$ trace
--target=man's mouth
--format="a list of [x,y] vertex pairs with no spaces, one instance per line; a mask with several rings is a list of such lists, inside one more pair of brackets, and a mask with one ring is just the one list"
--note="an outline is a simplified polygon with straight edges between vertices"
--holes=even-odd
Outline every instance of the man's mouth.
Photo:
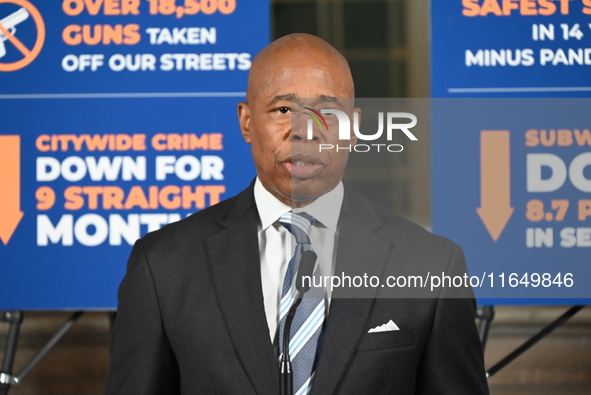
[[292,177],[301,178],[310,178],[315,176],[324,166],[323,162],[319,159],[315,157],[308,155],[303,156],[301,155],[294,155],[283,162],[284,167],[285,167]]

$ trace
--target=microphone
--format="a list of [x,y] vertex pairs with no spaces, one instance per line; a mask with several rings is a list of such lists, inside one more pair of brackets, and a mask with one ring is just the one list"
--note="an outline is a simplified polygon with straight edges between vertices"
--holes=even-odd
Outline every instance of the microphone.
[[308,250],[302,253],[298,270],[296,277],[296,288],[299,293],[297,299],[295,300],[287,314],[283,332],[283,352],[279,368],[280,378],[280,395],[293,395],[293,374],[291,360],[289,353],[289,345],[291,325],[295,315],[297,308],[300,304],[304,295],[311,288],[311,280],[305,286],[302,278],[306,277],[310,280],[313,274],[314,268],[317,259],[317,255],[313,250]]

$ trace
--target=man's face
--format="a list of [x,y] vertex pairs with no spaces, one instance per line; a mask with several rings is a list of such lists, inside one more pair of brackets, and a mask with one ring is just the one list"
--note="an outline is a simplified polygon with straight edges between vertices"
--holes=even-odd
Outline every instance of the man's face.
[[[242,132],[247,143],[251,144],[253,158],[259,178],[266,189],[281,201],[293,207],[304,206],[335,187],[341,181],[349,151],[324,150],[319,153],[319,144],[331,144],[335,146],[339,143],[337,125],[329,125],[329,131],[314,128],[314,140],[308,140],[306,130],[306,116],[301,114],[302,109],[298,100],[291,99],[309,98],[314,100],[306,100],[304,105],[311,107],[318,111],[322,108],[335,108],[351,113],[351,100],[334,100],[338,98],[352,98],[353,89],[349,70],[340,63],[320,52],[311,52],[303,54],[285,53],[281,56],[277,56],[264,67],[264,72],[259,73],[262,80],[256,81],[253,88],[254,92],[249,92],[249,104],[239,104],[239,115]],[[341,141],[341,145],[355,144],[354,140]]]

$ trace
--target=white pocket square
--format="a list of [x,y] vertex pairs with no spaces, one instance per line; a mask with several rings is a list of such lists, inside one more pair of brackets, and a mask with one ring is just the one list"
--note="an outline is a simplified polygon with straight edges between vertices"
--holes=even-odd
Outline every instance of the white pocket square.
[[378,326],[369,330],[368,333],[384,332],[389,331],[395,331],[399,330],[399,328],[391,319],[389,322],[380,326]]

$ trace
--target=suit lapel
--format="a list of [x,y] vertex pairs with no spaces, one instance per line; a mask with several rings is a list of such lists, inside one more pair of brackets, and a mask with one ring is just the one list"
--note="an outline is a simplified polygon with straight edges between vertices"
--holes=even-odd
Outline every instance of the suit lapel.
[[[358,342],[365,331],[366,323],[372,308],[376,289],[369,288],[357,289],[360,293],[351,294],[351,290],[342,288],[334,290],[327,319],[323,343],[311,394],[325,394],[334,393],[352,358]],[[337,251],[337,262],[334,275],[340,276],[342,272],[350,276],[376,275],[381,277],[388,252],[393,245],[371,232],[381,225],[381,221],[371,206],[351,190],[346,190],[339,226],[339,243]]]
[[255,207],[252,186],[237,197],[231,206],[217,221],[226,228],[207,240],[207,250],[214,282],[224,318],[235,348],[245,370],[256,392],[260,394],[276,393],[279,387],[277,368],[277,361],[270,338],[263,303],[257,231],[258,214]]

